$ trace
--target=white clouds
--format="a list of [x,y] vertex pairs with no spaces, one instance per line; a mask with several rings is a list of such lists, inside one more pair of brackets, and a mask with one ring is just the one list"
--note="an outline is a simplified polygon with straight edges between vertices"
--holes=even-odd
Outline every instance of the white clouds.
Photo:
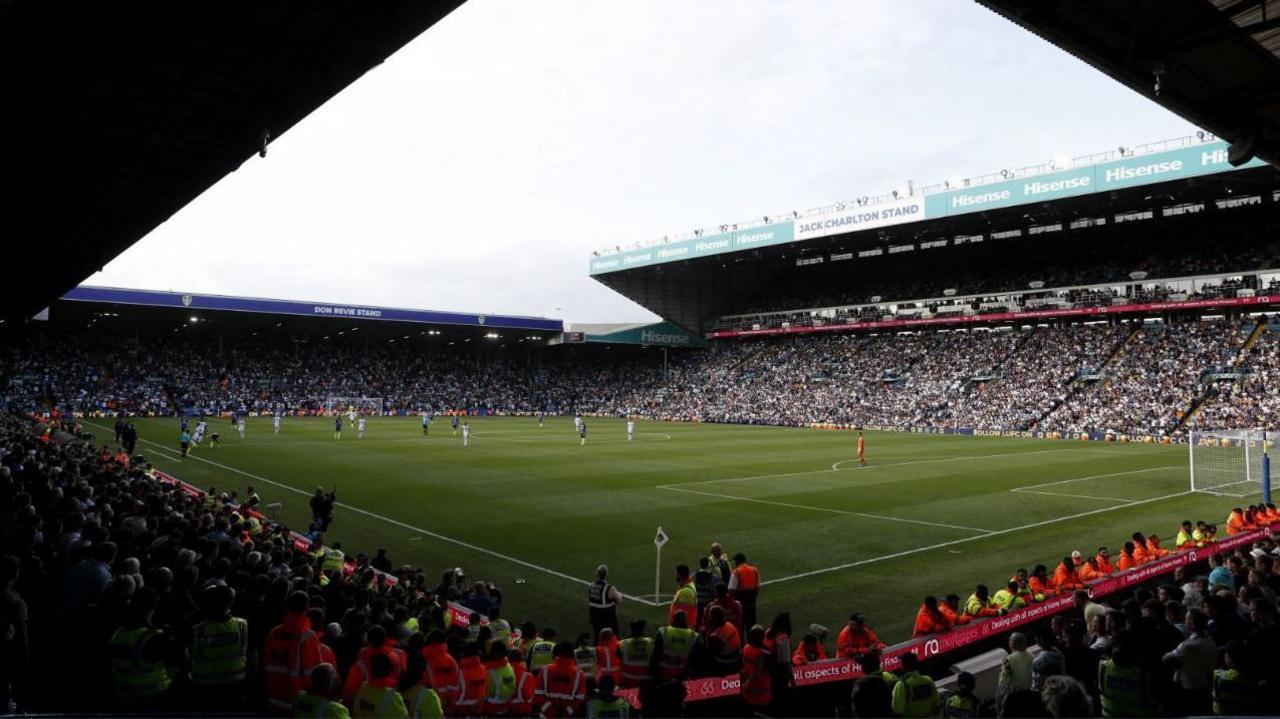
[[1078,61],[973,4],[900,1],[631,3],[472,0],[273,143],[265,161],[255,157],[89,280],[99,284],[489,312],[555,314],[576,321],[644,320],[646,312],[586,277],[590,250],[900,187],[908,179],[929,182],[1188,132],[1192,128]]

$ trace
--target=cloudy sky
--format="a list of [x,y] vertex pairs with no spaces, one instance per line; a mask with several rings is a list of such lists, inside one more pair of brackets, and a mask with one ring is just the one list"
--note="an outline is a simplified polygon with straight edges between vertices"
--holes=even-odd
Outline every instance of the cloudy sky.
[[90,284],[476,312],[546,315],[579,322],[648,320],[650,313],[587,277],[590,251],[902,187],[908,179],[923,184],[1192,133],[1195,128],[1041,40],[967,0],[732,0],[613,2],[566,0],[471,0],[272,143],[267,159],[253,158],[91,278]]

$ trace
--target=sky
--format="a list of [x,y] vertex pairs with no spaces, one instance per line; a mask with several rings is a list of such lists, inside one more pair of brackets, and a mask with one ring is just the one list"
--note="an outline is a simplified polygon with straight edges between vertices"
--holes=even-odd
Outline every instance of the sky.
[[256,155],[92,276],[85,284],[467,312],[548,316],[573,322],[628,322],[655,319],[653,314],[588,277],[591,251],[888,191],[912,181],[921,185],[1195,133],[1195,127],[1037,37],[968,0],[729,0],[614,2],[567,0],[471,0],[272,142],[265,160]]

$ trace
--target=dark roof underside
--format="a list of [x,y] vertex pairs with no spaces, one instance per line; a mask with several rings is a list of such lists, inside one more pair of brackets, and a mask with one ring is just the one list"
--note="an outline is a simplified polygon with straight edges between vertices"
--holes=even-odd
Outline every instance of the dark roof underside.
[[73,3],[54,0],[0,0],[0,57],[7,69],[0,151],[7,180],[0,213],[8,258],[31,252],[41,260],[11,265],[0,288],[0,316],[11,318],[29,316],[97,270],[260,150],[265,133],[275,138],[457,7],[461,1],[421,2],[410,0],[234,0],[206,3],[136,1]]
[[1074,55],[1142,95],[1234,144],[1245,160],[1254,155],[1276,166],[1280,161],[1280,0],[978,0],[981,4]]

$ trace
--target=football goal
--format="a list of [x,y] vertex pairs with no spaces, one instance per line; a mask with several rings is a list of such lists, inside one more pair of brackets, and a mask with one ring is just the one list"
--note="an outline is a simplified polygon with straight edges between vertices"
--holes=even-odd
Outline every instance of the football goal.
[[1191,490],[1223,496],[1244,497],[1263,494],[1270,495],[1268,454],[1270,443],[1265,430],[1238,430],[1200,431],[1192,430],[1188,437]]
[[344,415],[353,410],[356,414],[363,415],[382,416],[384,407],[383,397],[330,397],[326,399],[325,408],[328,413],[339,413]]

